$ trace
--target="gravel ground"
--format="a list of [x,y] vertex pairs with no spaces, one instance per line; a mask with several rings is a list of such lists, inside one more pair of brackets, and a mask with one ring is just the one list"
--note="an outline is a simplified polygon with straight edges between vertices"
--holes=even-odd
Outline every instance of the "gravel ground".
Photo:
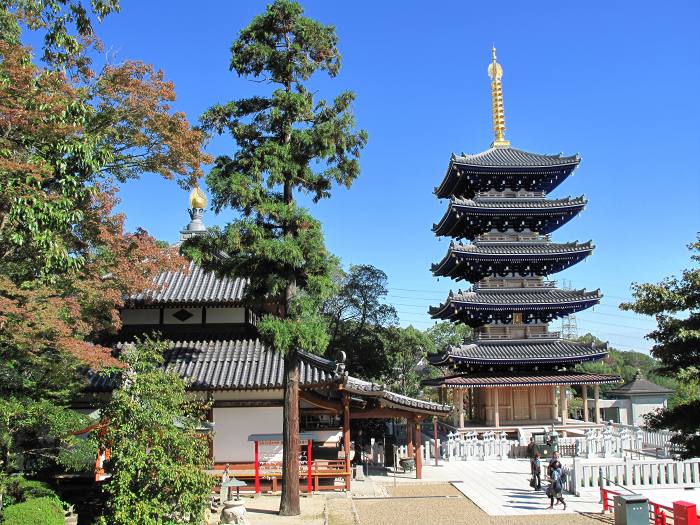
[[561,525],[563,517],[567,525],[589,525],[605,523],[612,523],[608,516],[604,517],[597,515],[586,516],[579,514],[544,516],[489,516],[452,486],[444,484],[416,484],[392,486],[387,487],[390,496],[397,499],[355,499],[354,503],[360,520],[360,525],[388,525],[400,521],[402,525],[419,524],[444,525],[489,525],[493,524],[516,525]]
[[[262,495],[256,498],[248,497],[244,497],[248,520],[251,525],[324,525],[324,509],[326,501],[324,496],[320,495],[315,495],[311,498],[305,497],[300,498],[301,515],[292,517],[282,517],[277,514],[279,508],[280,500],[279,496]],[[218,518],[214,516],[213,523],[218,523]]]

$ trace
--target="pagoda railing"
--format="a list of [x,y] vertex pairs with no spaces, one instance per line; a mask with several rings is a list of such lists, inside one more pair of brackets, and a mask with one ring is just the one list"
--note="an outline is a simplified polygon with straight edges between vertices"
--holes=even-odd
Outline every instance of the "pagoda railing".
[[490,278],[478,282],[473,285],[473,289],[504,288],[554,288],[556,285],[556,281],[517,279],[496,279]]
[[492,333],[480,332],[474,334],[474,340],[478,341],[491,340],[525,339],[536,339],[540,340],[545,339],[556,339],[560,338],[560,332],[530,333],[519,334],[515,337],[514,334],[504,333]]
[[476,241],[487,242],[506,242],[529,241],[540,241],[542,242],[551,241],[551,236],[548,234],[544,235],[536,234],[511,234],[503,233],[497,234],[489,233],[487,234],[481,234],[475,238]]
[[503,191],[497,191],[477,192],[476,197],[483,198],[514,198],[518,197],[533,198],[544,198],[547,194],[543,191],[528,191],[522,190],[518,191],[507,190]]

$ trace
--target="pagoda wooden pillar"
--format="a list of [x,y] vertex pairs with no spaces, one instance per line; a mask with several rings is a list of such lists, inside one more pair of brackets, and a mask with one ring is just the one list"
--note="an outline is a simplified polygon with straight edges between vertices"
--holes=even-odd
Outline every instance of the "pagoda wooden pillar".
[[464,394],[464,390],[459,388],[453,388],[453,404],[456,408],[456,411],[454,421],[454,425],[459,428],[464,427],[464,404],[463,400]]
[[556,391],[557,386],[552,386],[551,389],[551,415],[550,415],[552,420],[556,420],[558,416],[558,407]]
[[411,419],[407,419],[406,427],[407,451],[407,455],[409,458],[414,457],[414,421],[411,417]]
[[422,479],[422,436],[421,426],[422,420],[422,416],[415,416],[415,421],[414,425],[415,433],[415,457],[416,475],[416,479]]
[[493,392],[494,414],[494,425],[496,428],[500,427],[499,401],[499,389],[494,387]]
[[582,390],[583,412],[583,421],[585,422],[589,422],[588,398],[588,390],[587,385],[582,385]]
[[595,384],[594,387],[594,402],[595,418],[595,422],[599,424],[600,422],[601,424],[601,418],[599,402],[599,384]]
[[534,386],[528,387],[528,406],[529,418],[531,421],[536,419],[536,391]]
[[[566,427],[567,423],[568,415],[568,400],[566,395],[567,391],[566,385],[560,385],[560,397],[561,419],[561,423],[562,427]],[[564,431],[564,437],[566,434]]]
[[349,409],[350,401],[348,394],[343,394],[342,400],[343,414],[343,443],[345,454],[345,490],[349,492],[351,481],[350,450],[350,413]]

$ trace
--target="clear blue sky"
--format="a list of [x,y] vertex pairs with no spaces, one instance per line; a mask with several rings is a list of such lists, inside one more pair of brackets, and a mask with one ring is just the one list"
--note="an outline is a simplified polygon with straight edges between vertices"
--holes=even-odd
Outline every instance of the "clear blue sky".
[[[700,101],[700,45],[699,41],[700,3],[644,1],[612,2],[466,2],[370,1],[303,1],[308,15],[337,27],[343,59],[342,73],[332,82],[319,77],[313,85],[327,99],[344,89],[355,90],[357,123],[369,132],[369,143],[362,157],[362,175],[351,190],[337,190],[332,199],[311,208],[323,222],[329,248],[348,264],[370,263],[384,270],[389,278],[389,301],[398,308],[402,323],[424,328],[432,323],[426,313],[427,305],[441,302],[453,283],[432,278],[428,266],[442,257],[449,242],[433,237],[430,226],[440,218],[446,205],[431,193],[443,176],[452,152],[476,153],[487,149],[492,139],[487,67],[494,42],[503,68],[507,135],[514,147],[541,153],[581,153],[581,167],[552,196],[587,195],[589,208],[554,235],[558,242],[593,239],[597,247],[591,258],[556,277],[572,281],[574,287],[601,288],[606,297],[596,309],[577,315],[579,333],[590,331],[619,348],[645,350],[651,346],[642,337],[655,323],[616,309],[628,296],[631,281],[656,281],[689,265],[686,247],[700,227]],[[175,2],[122,0],[122,13],[107,19],[98,30],[114,58],[144,60],[162,68],[175,83],[178,97],[175,108],[185,112],[193,123],[208,106],[247,95],[262,88],[228,71],[229,48],[239,29],[266,6],[264,1]],[[174,241],[187,221],[185,192],[172,183],[151,176],[128,184],[121,193],[129,227],[143,226],[159,239]],[[228,137],[214,139],[208,147],[212,154],[230,153],[234,145]],[[215,216],[210,210],[205,216],[207,224],[224,223],[229,215]]]

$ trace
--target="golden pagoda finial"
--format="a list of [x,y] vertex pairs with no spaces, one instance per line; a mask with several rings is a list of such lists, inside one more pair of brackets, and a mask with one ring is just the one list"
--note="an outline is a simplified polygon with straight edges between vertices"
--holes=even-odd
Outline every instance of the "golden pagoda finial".
[[206,196],[199,186],[195,186],[192,190],[189,197],[190,209],[204,209],[207,204],[207,200]]
[[496,56],[496,49],[494,45],[492,48],[492,61],[488,67],[488,74],[491,80],[492,113],[493,117],[493,127],[495,139],[491,146],[493,148],[506,148],[510,147],[510,142],[505,139],[505,124],[502,85],[503,68],[498,64]]

